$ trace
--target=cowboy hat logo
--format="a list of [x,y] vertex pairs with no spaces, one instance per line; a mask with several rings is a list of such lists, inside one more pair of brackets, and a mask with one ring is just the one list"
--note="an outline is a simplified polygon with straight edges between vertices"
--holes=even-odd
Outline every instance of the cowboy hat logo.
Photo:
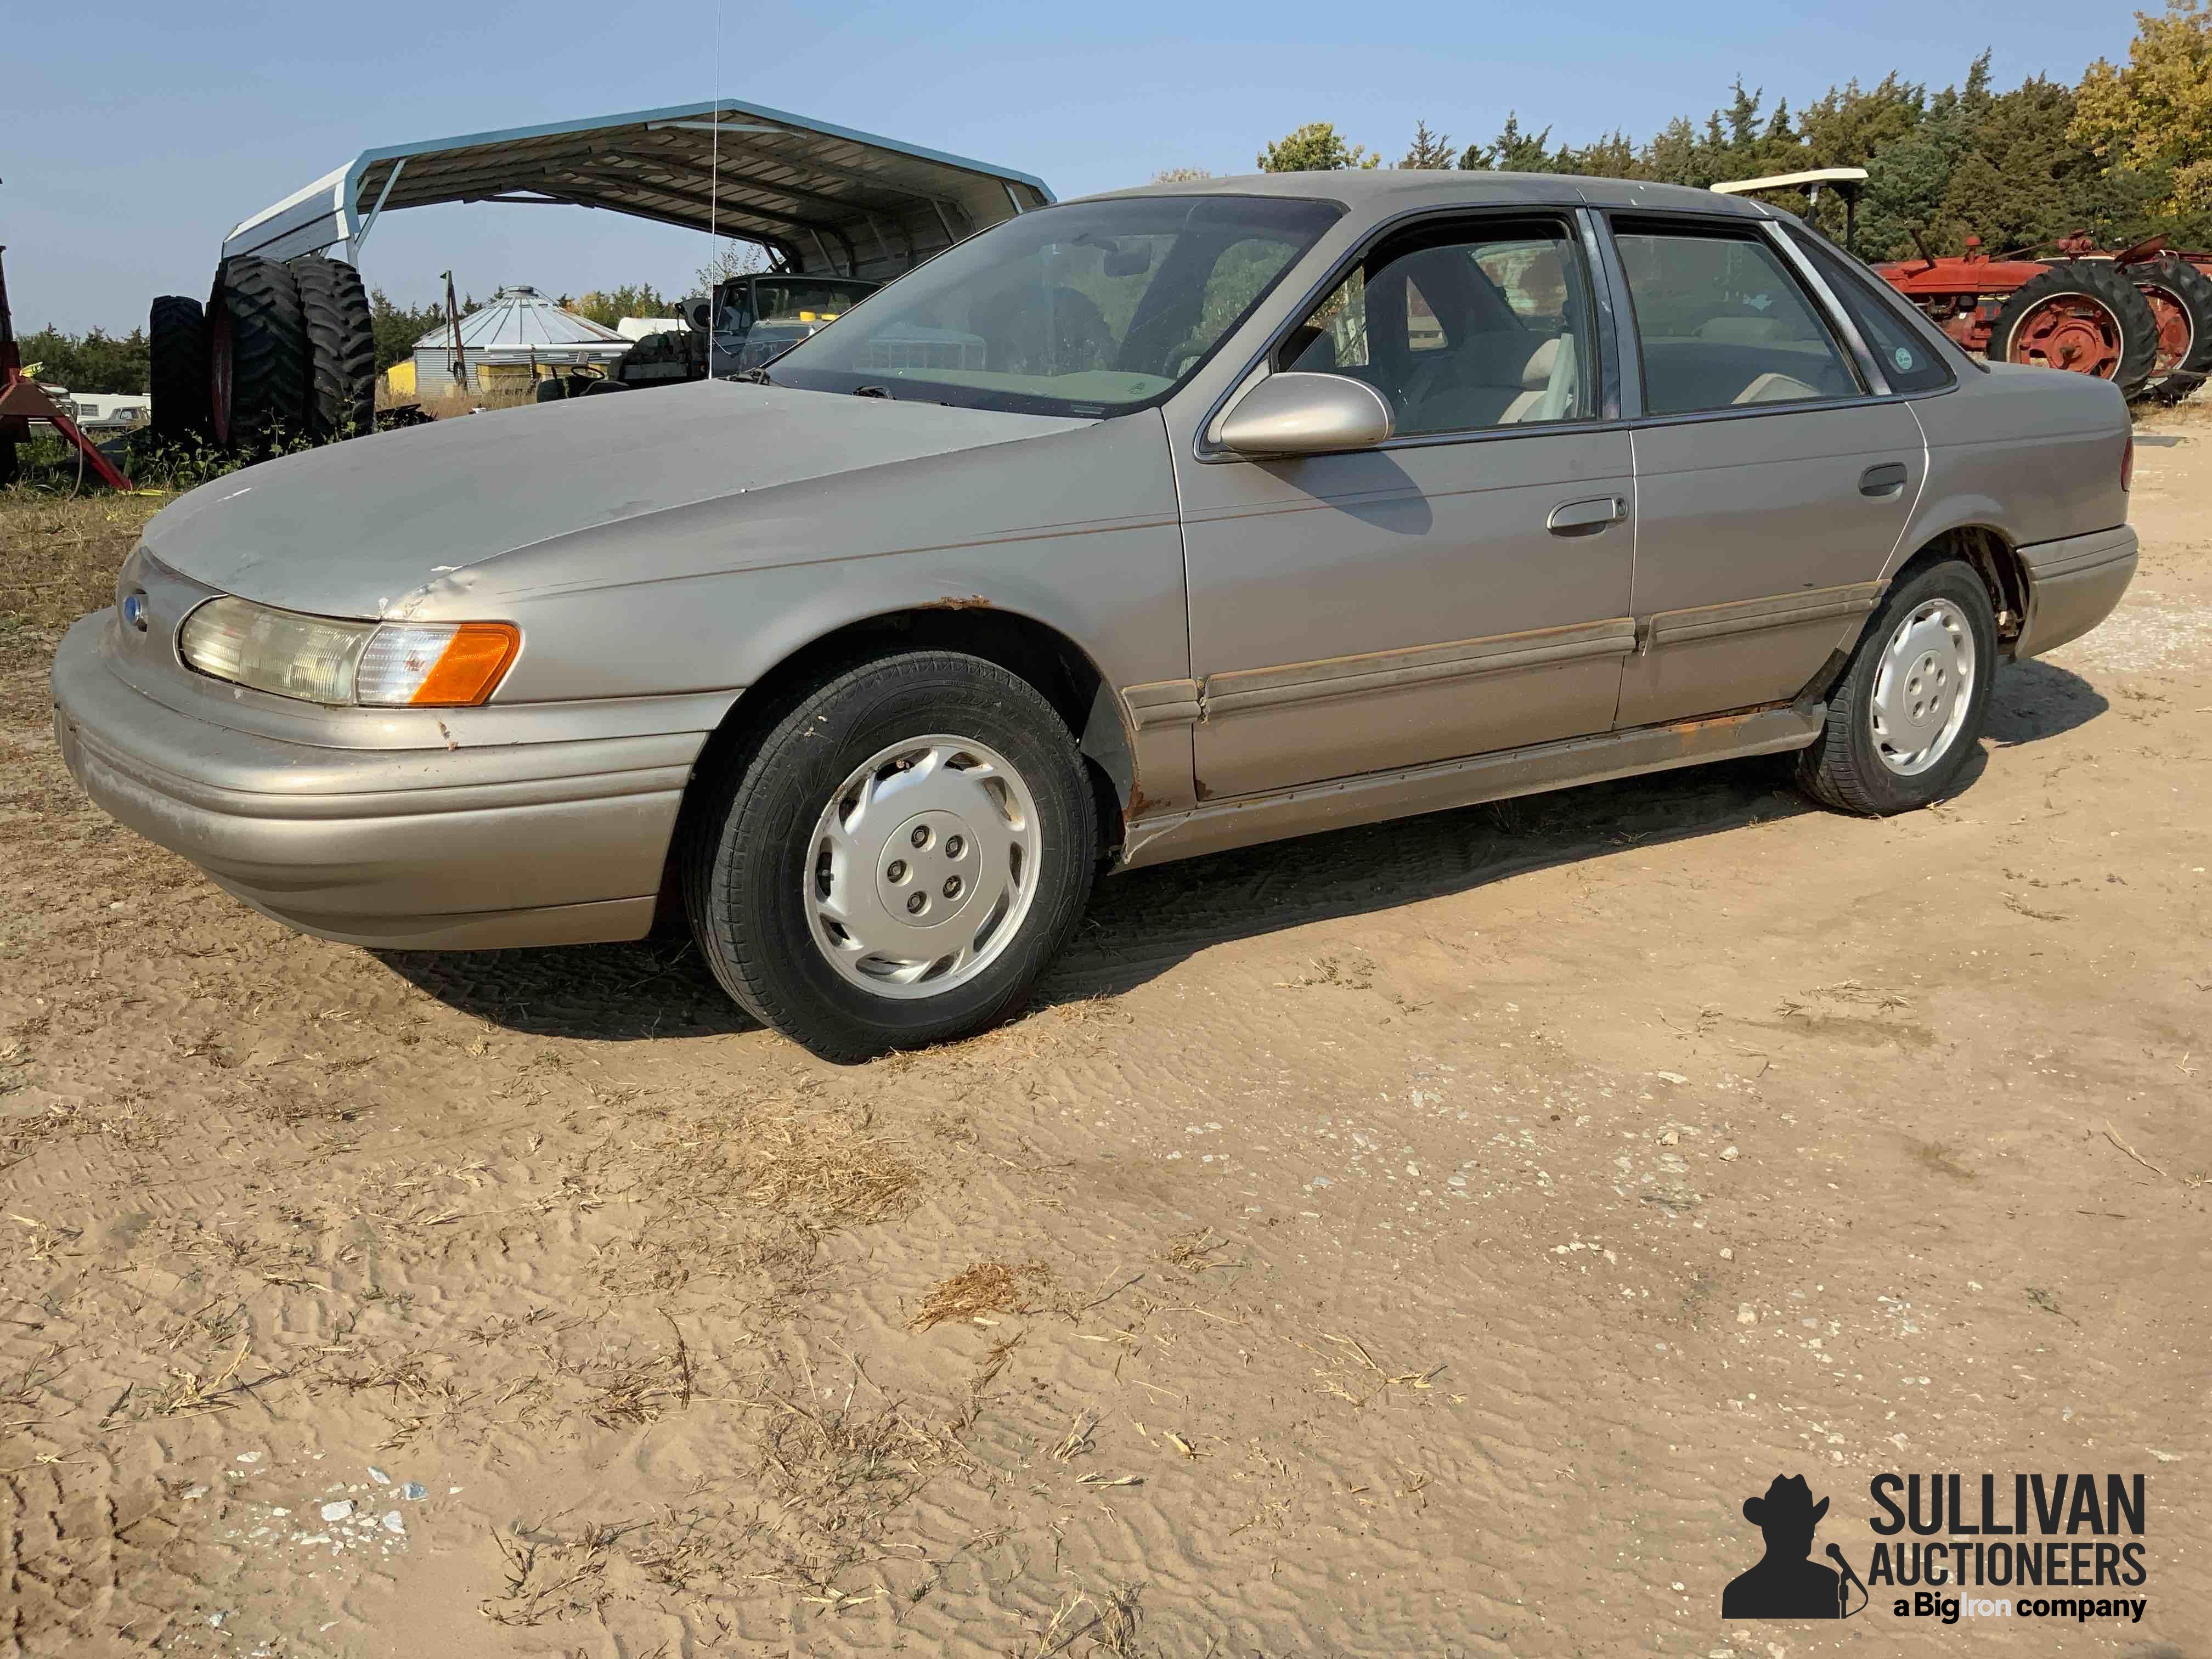
[[[1830,1506],[1826,1497],[1815,1503],[1802,1475],[1777,1476],[1764,1495],[1746,1498],[1741,1513],[1763,1533],[1766,1550],[1759,1561],[1729,1583],[1723,1594],[1723,1615],[1728,1619],[1765,1620],[1835,1619],[1844,1616],[1844,1580],[1836,1571],[1809,1560],[1815,1529]],[[1841,1562],[1841,1553],[1832,1547],[1828,1553]]]

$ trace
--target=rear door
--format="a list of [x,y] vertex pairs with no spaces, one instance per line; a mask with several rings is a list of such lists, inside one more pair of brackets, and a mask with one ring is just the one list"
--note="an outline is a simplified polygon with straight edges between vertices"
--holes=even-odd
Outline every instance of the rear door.
[[1203,713],[1193,735],[1201,795],[1237,795],[1606,731],[1634,631],[1629,611],[1633,488],[1627,431],[1603,419],[1599,313],[1582,230],[1565,210],[1428,219],[1370,244],[1276,347],[1269,368],[1347,374],[1377,388],[1394,405],[1397,436],[1363,452],[1258,462],[1206,447],[1203,431],[1176,446],[1188,579],[1192,659]]
[[1625,670],[1617,724],[1631,727],[1792,700],[1856,632],[1879,598],[1881,575],[1925,477],[1925,442],[1908,406],[1893,398],[1787,253],[1759,222],[1615,216],[1612,240],[1627,294],[1644,417],[1633,428],[1638,518],[1633,603],[1639,641]]

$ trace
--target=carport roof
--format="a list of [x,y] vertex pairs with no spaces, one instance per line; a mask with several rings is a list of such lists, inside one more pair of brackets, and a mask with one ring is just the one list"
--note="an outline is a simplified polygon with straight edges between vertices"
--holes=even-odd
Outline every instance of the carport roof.
[[1056,199],[1040,179],[1018,172],[732,99],[467,135],[369,150],[232,229],[222,252],[288,258],[345,243],[355,254],[381,211],[441,203],[485,201],[594,207],[762,243],[793,270],[888,279],[975,230]]

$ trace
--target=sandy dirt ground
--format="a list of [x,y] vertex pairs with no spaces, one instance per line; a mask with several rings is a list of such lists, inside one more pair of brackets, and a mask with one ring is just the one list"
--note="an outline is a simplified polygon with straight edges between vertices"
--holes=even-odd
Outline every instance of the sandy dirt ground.
[[[378,955],[289,935],[84,805],[58,762],[46,719],[42,627],[0,633],[0,1655],[1679,1655],[1747,1659],[1938,1645],[2179,1659],[2212,1627],[2211,1226],[2212,423],[2167,416],[2145,428],[2133,495],[2145,566],[2115,619],[2048,660],[2004,670],[1972,787],[1939,810],[1874,823],[1811,809],[1773,761],[1729,765],[1327,836],[1115,878],[1030,1013],[979,1040],[851,1070],[827,1066],[734,1015],[688,948],[653,945],[476,956]],[[1739,1506],[1784,1473],[1832,1501],[1820,1533],[1867,1569],[1871,1479],[1888,1471],[2143,1473],[2147,1608],[2140,1625],[1898,1621],[1887,1603],[1844,1626],[1726,1621],[1720,1595],[1760,1548]]]

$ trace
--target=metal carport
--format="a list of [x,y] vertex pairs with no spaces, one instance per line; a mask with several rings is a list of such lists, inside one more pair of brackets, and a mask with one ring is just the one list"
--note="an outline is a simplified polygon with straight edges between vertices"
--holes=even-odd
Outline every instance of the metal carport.
[[729,99],[586,119],[469,135],[369,150],[232,229],[222,252],[284,259],[328,249],[354,261],[381,212],[441,203],[490,202],[589,206],[762,243],[781,267],[805,273],[890,279],[975,231],[1056,198],[1032,175]]

